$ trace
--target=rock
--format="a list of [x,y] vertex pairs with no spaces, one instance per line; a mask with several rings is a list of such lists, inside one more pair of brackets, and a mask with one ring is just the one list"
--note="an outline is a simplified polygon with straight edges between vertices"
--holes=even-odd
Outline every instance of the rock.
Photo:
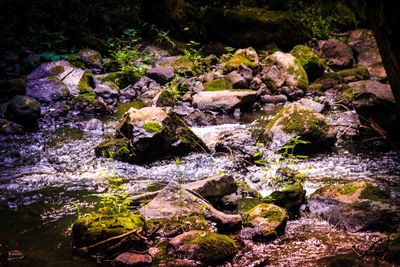
[[394,97],[390,85],[381,83],[377,81],[367,80],[369,81],[362,81],[354,82],[347,84],[353,89],[352,94],[352,101],[357,113],[365,118],[370,119],[374,122],[380,125],[383,129],[395,132],[397,125],[397,117]]
[[264,134],[261,138],[268,142],[268,140],[272,140],[275,142],[282,142],[282,138],[289,134],[296,136],[300,135],[302,140],[311,142],[308,144],[299,144],[296,148],[300,150],[328,149],[335,143],[337,131],[327,118],[323,115],[314,111],[314,110],[307,108],[298,103],[292,103],[281,110],[268,124],[265,128]]
[[208,221],[204,217],[200,216],[189,216],[185,217],[175,216],[170,218],[153,218],[146,221],[148,232],[148,236],[155,236],[158,238],[172,238],[181,234],[185,232],[196,230],[211,231]]
[[232,83],[227,79],[223,78],[219,78],[210,81],[203,84],[204,91],[217,91],[228,90],[232,90],[233,88]]
[[138,162],[153,160],[166,156],[180,156],[192,152],[210,152],[202,140],[198,138],[182,120],[173,112],[172,108],[146,107],[141,109],[132,108],[127,112],[122,120],[117,127],[117,137],[124,137],[129,139],[131,143],[131,153]]
[[[179,101],[178,101],[174,103],[174,112],[180,116],[187,116],[195,111],[195,110],[190,104],[190,103]],[[183,121],[187,124],[185,120]],[[190,126],[189,124],[188,126]]]
[[93,92],[105,98],[114,98],[118,97],[119,93],[119,87],[112,81],[107,78],[109,74],[105,75],[94,75],[93,77],[93,81],[95,85]]
[[88,78],[85,76],[85,72],[81,69],[73,67],[68,61],[56,61],[55,62],[45,63],[40,66],[27,76],[28,82],[26,89],[26,95],[30,96],[42,102],[51,102],[55,100],[59,100],[64,99],[71,94],[76,95],[80,93],[85,93],[90,91]]
[[244,79],[237,71],[233,71],[231,72],[224,77],[231,83],[233,88],[238,89],[243,89],[247,88],[247,84],[246,79]]
[[132,100],[136,98],[139,94],[140,90],[135,89],[134,86],[135,85],[130,85],[124,88],[119,91],[120,95],[120,99]]
[[199,195],[196,195],[187,189],[180,187],[176,182],[171,181],[155,198],[146,205],[142,207],[139,211],[146,219],[157,218],[170,218],[177,215],[181,217],[196,214],[202,215],[206,218],[215,222],[224,229],[237,229],[241,224],[242,220],[240,215],[229,215],[217,210]]
[[309,47],[302,45],[296,45],[290,52],[299,62],[302,66],[306,72],[309,80],[311,82],[322,75],[327,67],[326,61],[325,60],[318,57]]
[[318,42],[318,56],[326,60],[331,63],[334,67],[341,68],[347,68],[352,67],[354,62],[353,53],[350,46],[336,39],[331,39],[327,40]]
[[288,216],[286,210],[282,208],[275,205],[263,203],[256,206],[248,212],[246,214],[244,217],[244,225],[248,227],[243,229],[240,234],[244,239],[248,239],[268,241],[272,240],[283,234],[285,229]]
[[303,188],[302,183],[295,183],[297,184],[287,186],[281,191],[275,191],[268,196],[269,197],[264,198],[264,202],[267,203],[274,204],[278,206],[286,209],[290,219],[295,218],[299,214],[299,210],[301,206],[305,201],[306,192]]
[[50,116],[54,118],[58,118],[62,116],[66,116],[67,115],[70,108],[65,102],[57,102],[50,106],[49,112]]
[[150,78],[163,85],[170,81],[175,77],[174,73],[174,69],[172,67],[168,67],[156,66],[158,67],[151,68],[146,71],[146,75]]
[[81,124],[81,126],[82,130],[87,131],[98,132],[102,132],[103,130],[103,124],[99,119],[93,118],[87,121],[83,121]]
[[22,134],[26,131],[24,131],[24,127],[22,125],[9,121],[5,119],[0,118],[0,134],[6,135],[9,134]]
[[176,96],[170,91],[166,89],[165,89],[161,91],[156,98],[155,103],[156,101],[156,107],[173,107],[175,102]]
[[371,77],[379,80],[383,80],[387,78],[386,72],[384,67],[380,53],[372,30],[363,29],[359,29],[350,32],[348,43],[357,54],[357,63],[366,66],[369,72]]
[[322,89],[326,90],[334,87],[339,84],[344,83],[353,82],[361,80],[365,80],[369,78],[369,73],[366,67],[365,67],[361,65],[357,65],[356,68],[348,69],[341,70],[337,72],[333,72],[325,73],[319,78],[316,80],[316,84],[320,84],[322,85]]
[[342,184],[327,185],[316,190],[314,194],[307,200],[307,205],[312,213],[320,214],[325,219],[332,224],[351,232],[366,231],[371,230],[389,231],[398,224],[398,220],[399,216],[396,211],[395,207],[391,206],[387,195],[371,184],[363,181],[353,181]]
[[16,122],[28,128],[37,126],[38,121],[40,116],[40,105],[38,101],[32,98],[27,96],[17,95],[13,99],[9,101],[7,105],[6,114],[7,118],[14,122]]
[[308,80],[307,75],[303,68],[293,55],[279,51],[277,51],[271,55],[266,58],[265,62],[266,66],[262,69],[261,76],[262,80],[269,85],[272,89],[276,90],[285,85],[292,88],[306,88],[308,84]]
[[124,252],[115,258],[113,262],[115,267],[116,266],[151,266],[152,264],[152,258],[150,255],[146,254],[141,254],[128,252]]
[[200,81],[196,81],[193,85],[193,89],[192,87],[193,92],[197,93],[198,92],[204,91],[204,87],[202,83]]
[[86,114],[91,114],[102,115],[109,114],[112,112],[111,111],[104,102],[101,101],[96,98],[96,94],[92,93],[87,93],[76,96],[71,102],[71,107],[76,110],[82,111]]
[[105,140],[96,146],[94,147],[96,156],[101,157],[110,158],[124,162],[133,162],[135,158],[135,156],[131,151],[131,146],[128,139],[124,138],[119,138],[115,139],[109,139]]
[[300,98],[300,103],[307,108],[314,110],[316,112],[320,113],[324,110],[325,106],[325,105],[319,103],[314,101],[311,99],[306,98],[302,98],[301,100]]
[[184,122],[190,127],[203,127],[208,126],[217,125],[217,121],[215,117],[212,115],[206,113],[200,112],[195,112],[188,115],[183,118]]
[[280,47],[288,48],[300,43],[304,43],[311,39],[311,31],[307,26],[297,19],[287,13],[278,11],[274,11],[258,8],[240,8],[236,9],[220,8],[215,7],[213,8],[208,8],[202,18],[208,31],[208,39],[218,41],[233,47],[244,47],[253,46],[256,48],[265,48],[269,43],[274,43]]
[[283,104],[287,102],[288,101],[288,97],[285,95],[262,95],[260,98],[260,99],[262,103],[273,104]]
[[191,231],[180,235],[170,240],[169,243],[174,249],[174,254],[182,255],[182,257],[193,260],[197,260],[209,265],[223,264],[225,262],[232,259],[238,251],[238,249],[234,241],[230,237],[216,233],[203,231]]
[[244,64],[240,64],[239,67],[238,72],[246,81],[248,85],[253,79],[253,70],[245,65]]
[[232,153],[236,156],[242,157],[246,159],[251,159],[254,154],[258,151],[257,147],[256,142],[252,137],[252,133],[251,129],[246,128],[242,128],[232,132],[224,132],[219,136],[218,140],[215,145],[215,152],[224,152],[228,154],[232,154]]
[[14,79],[12,80],[0,80],[0,98],[5,98],[3,99],[7,101],[13,98],[14,96],[19,95],[25,95],[26,91],[27,82],[25,80],[21,79]]
[[226,74],[235,70],[238,70],[240,67],[242,65],[253,70],[256,69],[259,63],[259,59],[257,54],[256,52],[253,48],[249,47],[250,48],[242,49],[238,49],[234,54],[226,63],[223,69],[223,73]]
[[87,65],[87,66],[101,69],[103,68],[102,63],[102,58],[101,54],[97,51],[89,49],[82,49],[84,50],[80,50],[77,55],[78,55],[79,59]]
[[200,92],[194,95],[192,105],[203,111],[233,112],[237,108],[249,108],[253,105],[256,100],[256,92],[251,90],[238,90],[232,91],[224,90],[222,91],[206,91]]
[[[133,230],[142,231],[145,229],[145,219],[141,216],[129,212],[115,215],[111,215],[91,213],[90,215],[77,219],[73,224],[72,229],[72,235],[75,246],[79,248],[89,246],[112,237],[120,235]],[[130,236],[129,240],[133,248],[143,240],[140,236],[134,233]]]

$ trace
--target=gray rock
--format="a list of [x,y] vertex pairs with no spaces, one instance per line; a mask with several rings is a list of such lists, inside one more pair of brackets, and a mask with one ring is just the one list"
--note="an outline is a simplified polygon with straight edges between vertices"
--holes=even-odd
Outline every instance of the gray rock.
[[325,59],[329,62],[334,66],[340,68],[347,68],[352,67],[354,62],[353,53],[350,46],[336,39],[331,39],[324,41],[318,41],[318,56]]
[[98,95],[102,96],[103,98],[107,98],[111,97],[113,98],[118,97],[119,93],[119,89],[117,85],[114,82],[110,81],[106,81],[102,80],[108,75],[94,75],[93,78],[94,84],[95,82],[95,87],[93,91],[95,93]]
[[233,71],[231,72],[224,77],[231,83],[233,88],[238,89],[243,89],[247,88],[247,84],[246,79],[241,76],[237,71]]
[[209,114],[201,112],[194,112],[183,118],[184,122],[190,127],[201,127],[215,125],[217,124],[216,118],[213,116]]
[[93,118],[87,121],[82,122],[81,125],[82,130],[87,131],[102,132],[103,130],[103,124],[99,119]]
[[315,111],[316,112],[321,113],[323,110],[325,106],[319,103],[307,98],[302,98],[301,100],[300,98],[300,103],[304,106]]
[[174,109],[175,113],[176,113],[180,116],[186,116],[194,112],[194,109],[189,103],[185,102],[178,101],[174,103]]
[[197,81],[193,84],[193,89],[192,87],[193,92],[197,93],[203,91],[204,91],[204,87],[202,83],[203,82]]
[[219,138],[215,146],[215,152],[224,152],[228,154],[234,153],[233,155],[249,159],[258,151],[256,143],[257,143],[252,137],[252,133],[251,129],[247,128],[243,128],[237,130],[233,132],[223,132]]
[[156,66],[158,67],[151,68],[146,71],[146,75],[151,78],[155,80],[157,82],[163,85],[175,78],[174,71],[175,70],[171,67],[166,67]]

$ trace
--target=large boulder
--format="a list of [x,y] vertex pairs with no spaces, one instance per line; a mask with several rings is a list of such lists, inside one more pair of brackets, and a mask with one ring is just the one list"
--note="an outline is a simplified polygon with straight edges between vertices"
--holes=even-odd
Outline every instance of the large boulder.
[[263,203],[256,206],[246,213],[244,217],[244,225],[248,227],[244,228],[241,232],[241,236],[246,239],[263,240],[267,241],[272,240],[283,234],[285,229],[288,218],[287,213],[285,209],[272,204]]
[[187,259],[200,261],[205,264],[212,265],[222,264],[226,261],[231,260],[235,256],[238,251],[238,249],[234,241],[230,237],[216,233],[204,231],[191,231],[182,234],[170,240],[169,243],[174,249],[173,253]]
[[381,191],[375,186],[369,183],[362,181],[353,181],[348,183],[327,185],[318,189],[307,201],[309,209],[313,213],[319,214],[333,225],[343,228],[351,232],[365,231],[370,230],[379,230],[383,231],[390,230],[398,224],[399,215],[396,211],[396,208],[389,204],[388,195]]
[[169,218],[177,216],[181,217],[193,215],[193,214],[202,215],[206,218],[215,222],[223,229],[237,229],[241,224],[242,220],[240,215],[229,215],[215,209],[209,202],[204,200],[201,196],[193,193],[189,190],[184,188],[174,181],[171,181],[155,198],[146,205],[142,207],[139,211],[146,219],[157,218]]
[[198,93],[193,96],[192,104],[199,109],[205,111],[229,112],[233,112],[237,108],[249,108],[253,105],[256,100],[257,96],[255,91],[249,90],[224,90],[220,91],[203,91]]
[[326,149],[331,147],[335,143],[337,131],[334,126],[330,123],[329,119],[323,115],[298,103],[292,103],[281,110],[267,125],[261,139],[268,142],[269,141],[284,143],[288,135],[297,136],[301,136],[301,140],[307,141],[311,142],[308,144],[299,144],[295,149],[303,150]]
[[376,79],[382,80],[387,78],[386,72],[384,67],[380,53],[372,30],[362,29],[351,31],[348,41],[349,44],[352,48],[357,54],[357,63],[366,66],[370,74],[370,76]]
[[336,39],[328,39],[330,40],[318,41],[318,56],[326,60],[331,63],[333,67],[340,68],[347,68],[351,67],[354,63],[353,53],[350,46]]
[[140,109],[131,108],[124,116],[124,117],[117,127],[117,137],[125,137],[131,142],[131,152],[136,162],[140,162],[158,159],[165,156],[180,156],[192,152],[209,152],[209,150],[202,140],[196,136],[186,124],[174,113],[172,108],[148,107]]
[[284,86],[287,86],[293,88],[300,88],[305,89],[308,84],[308,78],[306,73],[304,69],[299,62],[293,55],[279,51],[277,51],[265,59],[265,66],[261,73],[262,80],[267,84],[273,89],[276,90]]
[[324,71],[327,67],[326,61],[325,60],[318,57],[309,47],[302,45],[296,45],[290,52],[299,62],[302,66],[306,72],[309,80],[310,82],[321,76],[324,72]]
[[30,96],[42,102],[51,102],[51,101],[64,99],[71,94],[76,95],[82,92],[82,93],[90,91],[88,78],[85,76],[85,72],[81,69],[73,67],[68,61],[56,61],[55,62],[45,63],[40,66],[27,76],[28,83],[26,89],[26,95]]
[[6,115],[10,120],[18,123],[26,127],[33,127],[37,125],[38,120],[40,116],[40,105],[38,101],[32,98],[27,96],[18,95],[8,102],[6,111]]

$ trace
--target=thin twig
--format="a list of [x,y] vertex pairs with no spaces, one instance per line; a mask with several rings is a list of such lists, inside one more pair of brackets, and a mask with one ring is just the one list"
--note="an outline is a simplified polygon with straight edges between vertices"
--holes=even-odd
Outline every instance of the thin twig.
[[341,139],[339,138],[346,133],[352,126],[353,125],[349,125],[343,132],[338,135],[337,139]]

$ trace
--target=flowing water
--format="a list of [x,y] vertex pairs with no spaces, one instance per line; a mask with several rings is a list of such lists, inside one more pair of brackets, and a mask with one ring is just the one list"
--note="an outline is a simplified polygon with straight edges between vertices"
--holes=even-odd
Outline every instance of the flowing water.
[[[113,134],[115,121],[107,118],[104,122],[104,130],[88,131],[82,130],[78,123],[57,123],[41,122],[40,131],[19,136],[0,136],[0,264],[14,265],[6,259],[9,251],[18,250],[24,254],[26,266],[97,266],[96,260],[73,254],[71,247],[70,225],[78,217],[74,202],[78,205],[82,214],[96,208],[96,203],[105,189],[101,173],[115,172],[127,182],[127,192],[132,194],[142,192],[150,184],[167,182],[178,178],[178,171],[173,159],[168,159],[141,166],[118,162],[112,163],[94,156],[93,147],[102,141],[105,137]],[[249,244],[253,249],[237,256],[233,262],[226,265],[249,265],[254,259],[268,258],[271,265],[294,265],[298,263],[313,265],[316,259],[349,251],[356,245],[361,250],[376,240],[378,233],[350,234],[336,228],[319,218],[305,213],[297,220],[289,221],[285,235],[269,244]],[[398,202],[400,198],[400,164],[397,153],[369,151],[355,153],[346,142],[340,142],[332,152],[315,155],[297,164],[296,169],[307,172],[309,179],[304,183],[308,195],[321,185],[336,180],[366,179],[389,191],[393,201]],[[245,181],[265,195],[272,191],[263,181],[264,173],[260,167],[249,165],[231,155],[219,153],[213,155],[209,154],[194,153],[182,158],[182,176],[188,181],[197,180],[223,171],[233,175],[238,181]],[[254,117],[243,114],[240,119],[228,116],[219,118],[219,125],[193,129],[209,146],[213,146],[221,132],[234,131],[248,128]],[[339,116],[336,121],[343,124],[343,116]]]

